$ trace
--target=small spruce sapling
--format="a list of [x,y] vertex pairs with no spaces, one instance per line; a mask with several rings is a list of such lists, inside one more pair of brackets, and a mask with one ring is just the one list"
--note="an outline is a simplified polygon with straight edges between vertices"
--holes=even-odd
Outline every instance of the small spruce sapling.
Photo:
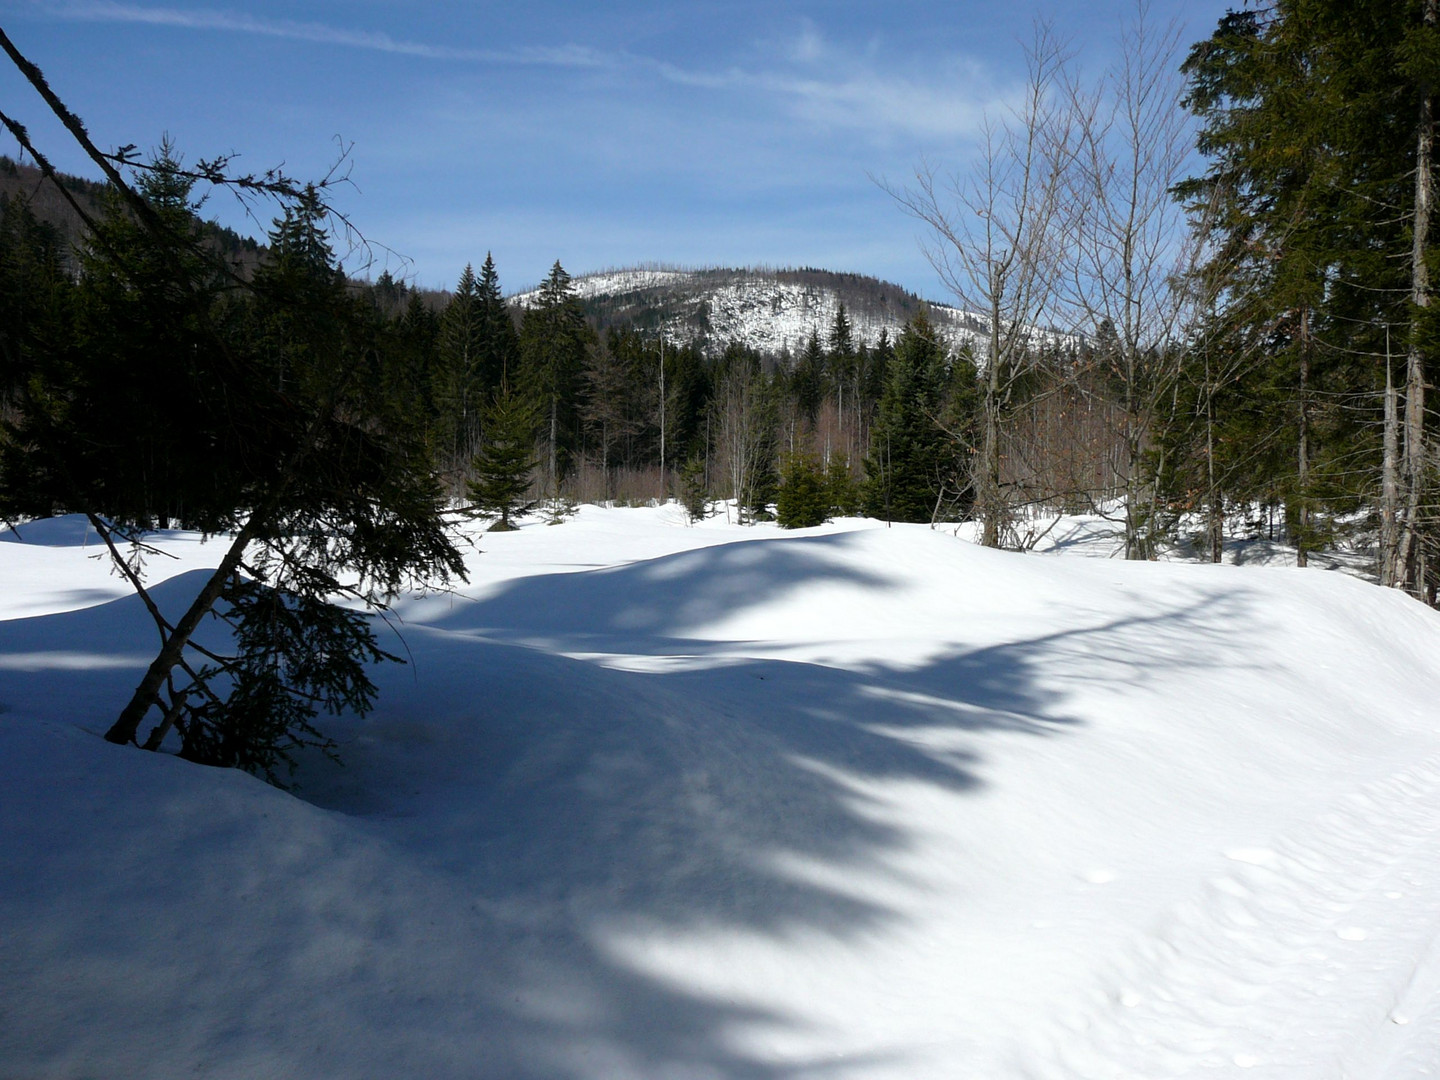
[[530,495],[536,462],[534,443],[537,424],[534,412],[524,400],[502,385],[486,411],[483,438],[471,465],[474,475],[467,488],[476,514],[498,517],[489,531],[513,531],[516,527],[511,518],[529,512],[535,504]]
[[829,518],[830,492],[825,475],[813,456],[803,451],[787,455],[776,500],[776,519],[781,526],[788,529],[813,527],[824,523]]

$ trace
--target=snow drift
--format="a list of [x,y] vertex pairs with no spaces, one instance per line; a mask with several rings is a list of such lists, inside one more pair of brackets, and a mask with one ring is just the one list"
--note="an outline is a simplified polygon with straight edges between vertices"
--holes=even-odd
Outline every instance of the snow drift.
[[[19,1077],[937,1078],[1238,1076],[1396,1078],[1432,1075],[1440,1045],[1440,618],[1407,598],[1334,573],[1021,556],[984,550],[941,532],[853,521],[794,534],[713,523],[688,529],[677,511],[587,509],[564,526],[482,537],[463,593],[407,597],[397,607],[408,665],[381,670],[381,704],[368,719],[332,722],[346,765],[305,760],[297,798],[247,776],[108,745],[98,738],[146,661],[154,630],[74,522],[37,523],[0,554],[0,1075]],[[214,551],[190,535],[157,538],[178,560],[151,560],[162,604],[182,605]]]

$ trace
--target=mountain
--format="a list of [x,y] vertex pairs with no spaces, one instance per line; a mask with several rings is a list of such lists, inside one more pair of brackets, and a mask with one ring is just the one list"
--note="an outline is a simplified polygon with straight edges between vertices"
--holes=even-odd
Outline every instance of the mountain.
[[[64,173],[57,173],[63,192],[36,167],[0,154],[0,200],[19,200],[25,202],[37,219],[50,225],[57,231],[63,242],[62,248],[73,271],[77,266],[75,252],[83,247],[88,237],[88,230],[81,213],[97,218],[105,214],[107,185],[101,182]],[[259,262],[264,251],[262,244],[214,221],[197,218],[197,225],[206,245],[225,258],[226,262],[241,274],[248,274]]]
[[[895,284],[864,275],[814,269],[726,268],[692,269],[642,267],[604,271],[575,278],[572,285],[590,317],[601,326],[628,326],[643,330],[662,329],[669,339],[685,342],[698,341],[716,350],[735,339],[765,354],[798,353],[813,330],[826,342],[840,305],[844,304],[855,343],[873,345],[883,331],[893,339],[922,306],[952,347],[981,343],[988,326],[983,317],[948,305],[929,302]],[[512,296],[511,301],[529,307],[539,295],[538,288]]]

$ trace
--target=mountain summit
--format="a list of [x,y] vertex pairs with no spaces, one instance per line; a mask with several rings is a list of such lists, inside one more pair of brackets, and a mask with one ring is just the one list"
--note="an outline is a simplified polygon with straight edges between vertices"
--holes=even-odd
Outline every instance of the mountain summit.
[[[718,348],[735,339],[763,353],[800,352],[812,331],[825,341],[843,304],[856,342],[873,345],[884,331],[893,340],[912,316],[924,306],[944,337],[955,347],[982,339],[987,327],[984,317],[947,305],[928,302],[901,287],[870,276],[814,269],[718,268],[692,270],[663,267],[643,267],[604,271],[575,278],[572,284],[588,315],[604,326],[615,325],[663,331],[668,338],[683,342],[700,341]],[[510,298],[523,307],[534,303],[540,292],[536,288]]]

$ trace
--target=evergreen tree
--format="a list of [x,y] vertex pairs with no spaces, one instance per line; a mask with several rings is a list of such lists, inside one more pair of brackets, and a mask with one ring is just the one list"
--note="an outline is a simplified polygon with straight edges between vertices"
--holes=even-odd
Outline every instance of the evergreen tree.
[[954,447],[937,421],[943,408],[945,377],[944,348],[923,310],[906,325],[894,352],[865,464],[867,480],[866,513],[889,521],[931,522],[946,489],[954,493],[958,487]]
[[588,349],[581,375],[583,397],[580,409],[591,445],[598,445],[600,462],[605,485],[604,498],[610,498],[610,479],[618,445],[633,432],[632,403],[629,393],[629,375],[623,358],[610,348],[613,337],[598,341]]
[[[85,513],[110,550],[114,564],[146,601],[161,639],[160,649],[106,737],[114,743],[138,742],[147,716],[158,718],[144,744],[157,749],[173,730],[189,759],[259,772],[277,783],[300,746],[332,747],[314,725],[320,712],[365,711],[375,700],[366,665],[384,658],[364,613],[332,602],[341,593],[376,607],[408,581],[462,574],[464,568],[445,528],[422,440],[387,395],[383,336],[372,305],[350,295],[332,256],[318,189],[281,190],[290,201],[270,237],[271,261],[238,296],[221,292],[236,285],[196,229],[190,180],[166,147],[135,190],[88,141],[81,140],[114,185],[104,218],[94,223],[75,293],[76,327],[68,347],[38,351],[0,445],[0,515]],[[138,564],[121,550],[129,537],[166,520],[232,539],[182,617],[171,622],[149,598]],[[233,647],[198,650],[191,636],[212,615],[232,627]]]
[[[1206,445],[1217,432],[1212,400],[1238,383],[1268,384],[1273,408],[1246,435],[1260,449],[1280,439],[1290,447],[1287,457],[1271,458],[1301,559],[1314,534],[1315,510],[1345,511],[1365,496],[1380,495],[1382,578],[1421,595],[1433,588],[1432,563],[1440,552],[1440,523],[1429,509],[1425,394],[1433,339],[1428,234],[1433,185],[1434,87],[1440,84],[1440,37],[1435,0],[1283,0],[1263,9],[1229,13],[1187,58],[1188,104],[1202,122],[1199,147],[1209,160],[1207,172],[1180,187],[1215,249],[1201,281],[1215,308],[1207,333],[1210,368],[1199,372]],[[1353,481],[1372,476],[1369,492]]]
[[802,451],[787,455],[782,470],[776,498],[776,520],[785,529],[816,527],[828,520],[832,499],[826,475],[813,455]]
[[828,371],[827,381],[835,398],[840,431],[848,446],[859,445],[851,441],[858,435],[860,419],[860,395],[861,369],[845,305],[840,303],[830,329],[826,359]]
[[863,506],[862,493],[852,474],[849,461],[836,454],[831,457],[825,476],[825,483],[830,513],[841,516],[852,516],[861,512]]
[[816,420],[820,404],[824,396],[825,382],[825,355],[819,340],[818,331],[812,330],[801,353],[795,362],[790,381],[790,391],[797,417],[813,427]]
[[519,357],[519,339],[510,308],[504,302],[493,257],[487,252],[478,283],[476,300],[480,327],[478,368],[480,385],[487,395],[492,395],[502,385],[513,381]]
[[452,469],[472,456],[479,435],[481,409],[487,398],[482,372],[484,329],[480,290],[471,265],[466,264],[441,318],[439,360],[435,396],[440,409],[440,444],[446,447]]
[[410,291],[403,309],[390,325],[391,343],[388,351],[393,353],[391,392],[400,402],[408,402],[414,416],[414,422],[424,429],[433,432],[437,410],[435,386],[441,324],[439,318],[417,291]]
[[73,285],[65,265],[64,247],[57,229],[37,219],[25,199],[0,197],[0,409],[14,402],[27,381],[43,362],[42,357],[57,357],[72,347]]
[[515,528],[510,517],[525,513],[535,505],[530,496],[535,466],[534,445],[536,424],[534,413],[528,402],[512,393],[503,383],[486,412],[484,437],[472,464],[473,477],[468,487],[473,506],[478,513],[499,517],[489,531],[510,531]]
[[679,475],[680,500],[691,523],[703,520],[707,515],[709,507],[708,491],[706,481],[706,463],[702,456],[692,455],[681,469]]
[[592,336],[579,302],[573,292],[570,276],[557,261],[540,289],[537,301],[524,315],[520,335],[523,388],[543,421],[540,435],[545,447],[545,481],[552,497],[558,497],[560,483],[576,444],[576,410],[578,382]]

